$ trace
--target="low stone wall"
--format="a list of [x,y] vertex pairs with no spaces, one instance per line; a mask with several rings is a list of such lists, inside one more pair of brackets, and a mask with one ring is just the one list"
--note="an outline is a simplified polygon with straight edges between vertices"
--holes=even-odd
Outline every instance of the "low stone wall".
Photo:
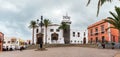
[[[61,47],[88,47],[93,48],[97,48],[97,45],[95,44],[47,44],[42,47],[48,48]],[[32,45],[27,48],[28,49],[34,49],[38,48],[39,45]]]
[[96,48],[98,46],[94,44],[48,44],[44,46],[47,48],[56,47],[87,47]]

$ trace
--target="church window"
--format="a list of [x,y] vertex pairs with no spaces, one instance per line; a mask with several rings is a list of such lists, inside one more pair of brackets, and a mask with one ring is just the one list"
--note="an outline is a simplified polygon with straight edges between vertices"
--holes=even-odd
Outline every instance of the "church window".
[[76,43],[76,39],[74,42]]
[[39,29],[36,29],[36,33],[40,32],[39,31]]
[[104,30],[104,25],[102,25],[101,28],[101,33],[105,33],[104,32],[105,28]]
[[78,37],[80,37],[80,33],[78,31]]
[[7,42],[10,43],[10,41]]
[[57,32],[59,32],[59,29],[56,29]]
[[93,34],[93,30],[91,28],[90,33],[91,37]]
[[50,29],[50,32],[53,32],[54,30],[55,29]]
[[75,32],[73,32],[73,37],[75,37]]

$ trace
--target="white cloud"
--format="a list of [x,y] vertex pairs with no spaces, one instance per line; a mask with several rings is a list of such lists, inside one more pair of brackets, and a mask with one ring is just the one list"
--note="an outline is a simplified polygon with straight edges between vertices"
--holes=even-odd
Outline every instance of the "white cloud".
[[16,5],[4,0],[2,1],[0,1],[0,8],[5,11],[8,11],[19,12],[20,10]]
[[57,0],[0,0],[0,30],[2,32],[6,35],[4,36],[13,36],[20,37],[26,39],[31,39],[31,33],[32,33],[31,29],[28,28],[29,23],[31,20],[35,20],[40,19],[40,16],[43,15],[45,19],[46,18],[50,19],[53,23],[57,23],[59,24],[62,19],[62,16],[67,14],[66,13],[66,11],[71,18],[72,22],[71,26],[72,24],[72,29],[83,30],[81,29],[86,29],[88,25],[89,25],[97,21],[105,18],[109,16],[110,16],[109,11],[113,11],[114,13],[113,9],[114,11],[114,6],[116,5],[120,6],[119,2],[117,1],[110,3],[112,4],[108,3],[107,3],[102,6],[100,10],[100,13],[98,17],[96,17],[97,5],[97,0],[91,2],[91,4],[87,7],[86,8],[86,4],[88,0],[59,0],[55,1]]

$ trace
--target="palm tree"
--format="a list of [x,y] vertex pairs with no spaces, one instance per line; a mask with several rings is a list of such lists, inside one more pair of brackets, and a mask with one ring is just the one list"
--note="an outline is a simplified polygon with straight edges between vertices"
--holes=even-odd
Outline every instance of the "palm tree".
[[34,44],[34,31],[37,26],[36,23],[37,22],[32,20],[30,23],[29,28],[33,29],[32,30],[32,44]]
[[51,23],[49,19],[44,19],[44,23],[45,29],[45,43],[47,43],[47,28],[50,23],[51,25]]
[[108,28],[113,28],[118,30],[119,32],[118,37],[118,41],[120,44],[120,7],[116,7],[115,5],[115,8],[116,14],[110,11],[110,14],[114,17],[107,17],[109,18],[104,20],[107,22],[108,22],[113,25],[114,26],[112,26]]
[[[97,16],[98,16],[100,8],[105,2],[110,2],[114,0],[98,0],[97,11]],[[91,0],[88,0],[87,6],[90,4]],[[120,1],[120,0],[119,0],[119,1]]]
[[66,31],[68,27],[67,23],[63,22],[62,22],[59,28],[60,29],[62,29]]
[[70,26],[66,24],[68,23],[62,22],[59,28],[59,29],[63,29],[63,32],[64,42],[67,43],[66,41],[68,41],[68,39],[67,39],[69,35],[68,36],[69,28]]

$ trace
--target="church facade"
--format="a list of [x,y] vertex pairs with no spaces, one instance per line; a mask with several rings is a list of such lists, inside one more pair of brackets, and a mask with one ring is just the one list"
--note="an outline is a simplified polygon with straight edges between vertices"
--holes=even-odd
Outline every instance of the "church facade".
[[[62,19],[61,23],[66,23],[68,26],[67,30],[65,32],[63,29],[59,29],[59,28],[61,24],[49,24],[47,28],[47,29],[43,26],[42,29],[39,25],[36,30],[38,30],[37,34],[42,32],[43,34],[43,43],[46,44],[44,43],[53,44],[86,44],[87,42],[87,38],[85,34],[86,34],[86,30],[85,32],[78,31],[80,30],[75,30],[71,29],[71,21],[69,16],[67,15],[65,16],[63,16],[63,21]],[[38,40],[36,37],[36,42]],[[47,34],[46,31],[47,30]]]

